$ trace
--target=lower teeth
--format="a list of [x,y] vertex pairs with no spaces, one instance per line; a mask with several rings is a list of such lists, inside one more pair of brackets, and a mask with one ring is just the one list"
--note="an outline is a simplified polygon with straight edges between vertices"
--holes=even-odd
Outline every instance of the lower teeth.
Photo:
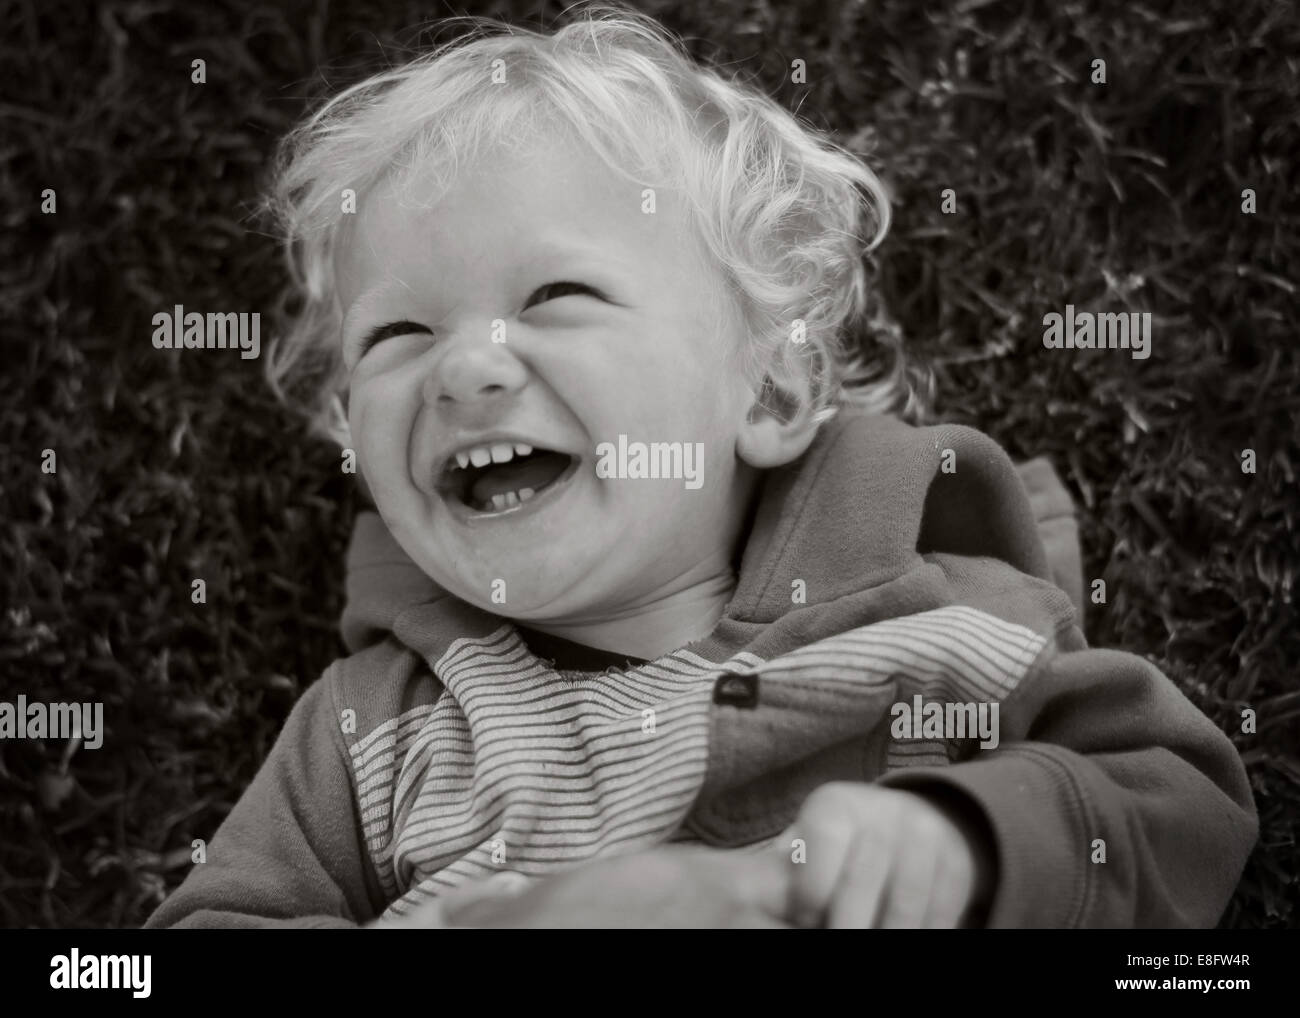
[[497,493],[488,500],[482,503],[478,508],[483,511],[499,511],[517,506],[533,498],[536,493],[535,489],[530,487],[521,489],[517,492]]

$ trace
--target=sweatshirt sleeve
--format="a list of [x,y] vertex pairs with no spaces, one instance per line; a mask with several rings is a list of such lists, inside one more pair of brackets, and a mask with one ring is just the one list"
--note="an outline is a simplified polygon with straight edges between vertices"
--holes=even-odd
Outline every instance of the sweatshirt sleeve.
[[196,863],[188,877],[149,918],[145,928],[351,928],[374,918],[380,890],[361,838],[361,825],[328,672],[297,701],[262,768],[211,839],[205,863]]
[[982,812],[992,832],[1000,873],[987,916],[987,926],[1049,928],[1214,927],[1228,904],[1258,833],[1258,821],[1245,769],[1233,744],[1164,675],[1142,658],[1117,651],[1082,649],[1057,653],[1037,667],[1000,707],[1000,746],[948,767],[892,772],[880,784],[920,792],[961,793]]
[[1078,619],[1083,619],[1087,603],[1084,597],[1081,555],[1077,520],[1073,500],[1051,463],[1046,457],[1037,457],[1015,467],[1026,490],[1037,527],[1037,534],[1042,543],[1053,583],[1068,594]]

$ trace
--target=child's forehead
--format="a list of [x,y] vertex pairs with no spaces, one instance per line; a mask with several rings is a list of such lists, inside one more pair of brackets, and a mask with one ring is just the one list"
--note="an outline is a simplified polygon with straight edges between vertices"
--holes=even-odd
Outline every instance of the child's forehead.
[[639,208],[639,195],[651,183],[641,174],[612,166],[588,146],[566,137],[506,139],[461,156],[435,152],[383,171],[375,189],[382,200],[398,203],[406,212],[430,212],[477,200],[496,206],[502,202],[515,206],[532,201],[542,208],[572,204],[575,196],[587,205],[610,207],[606,210]]
[[610,167],[597,153],[564,139],[495,147],[453,167],[435,158],[391,169],[376,181],[367,198],[359,198],[356,215],[346,217],[335,258],[340,280],[365,288],[376,269],[421,255],[438,260],[460,260],[480,251],[486,265],[507,260],[512,267],[550,261],[588,262],[632,269],[649,258],[687,257],[686,246],[697,250],[699,239],[677,189],[657,187]]

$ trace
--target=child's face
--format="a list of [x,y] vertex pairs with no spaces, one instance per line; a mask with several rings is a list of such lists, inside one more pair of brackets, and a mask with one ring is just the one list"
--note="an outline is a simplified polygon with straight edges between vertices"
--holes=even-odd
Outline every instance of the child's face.
[[[588,622],[631,613],[719,573],[729,561],[755,477],[737,458],[736,441],[753,401],[734,356],[744,338],[720,274],[701,253],[679,196],[660,190],[650,214],[642,190],[578,147],[558,140],[511,158],[490,156],[462,171],[455,186],[432,208],[419,208],[427,177],[417,168],[408,192],[388,183],[359,197],[355,230],[338,260],[344,359],[351,371],[349,413],[353,448],[385,522],[408,554],[439,586],[497,615],[530,620]],[[683,479],[601,479],[596,474],[599,443],[617,444],[623,434],[629,443],[703,443],[702,486]],[[484,474],[456,467],[456,453],[518,443],[566,455],[522,457]],[[402,322],[395,335],[361,352],[363,338],[378,327]],[[501,489],[535,491],[523,502]]]

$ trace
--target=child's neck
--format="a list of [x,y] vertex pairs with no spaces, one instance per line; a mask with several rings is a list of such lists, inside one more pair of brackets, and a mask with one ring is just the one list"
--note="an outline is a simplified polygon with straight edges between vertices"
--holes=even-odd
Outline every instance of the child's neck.
[[567,640],[598,649],[650,660],[656,659],[710,634],[718,623],[735,590],[737,577],[730,563],[721,558],[716,562],[704,563],[669,589],[652,593],[634,605],[596,617],[558,621],[519,620],[524,626]]

